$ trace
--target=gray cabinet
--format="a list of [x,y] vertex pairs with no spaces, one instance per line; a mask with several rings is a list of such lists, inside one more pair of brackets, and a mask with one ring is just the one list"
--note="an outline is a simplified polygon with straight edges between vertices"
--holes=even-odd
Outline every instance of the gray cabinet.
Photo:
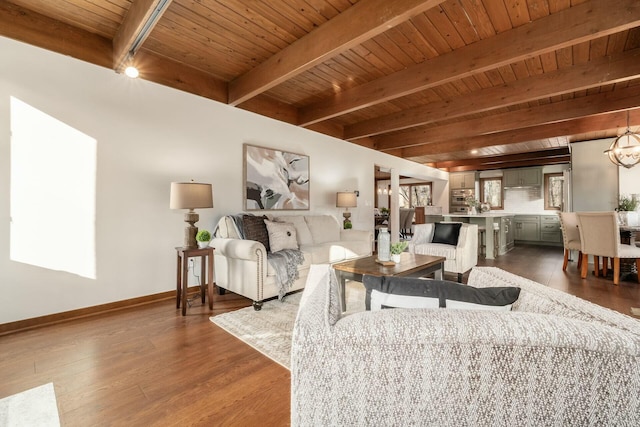
[[449,175],[450,181],[450,190],[461,189],[475,189],[475,172],[464,172],[462,173],[452,173]]
[[542,186],[542,170],[539,168],[524,168],[520,169],[504,170],[504,187],[519,187]]
[[537,215],[519,215],[514,218],[515,231],[514,229],[515,236],[515,240],[532,241],[540,241],[540,217]]
[[555,243],[562,243],[562,233],[560,227],[559,217],[556,215],[543,215],[540,219],[541,225],[540,240],[544,242]]

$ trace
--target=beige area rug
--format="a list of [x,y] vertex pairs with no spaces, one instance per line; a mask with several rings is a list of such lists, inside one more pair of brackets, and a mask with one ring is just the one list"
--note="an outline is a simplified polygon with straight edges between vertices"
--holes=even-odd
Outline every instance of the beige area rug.
[[49,383],[44,385],[30,389],[20,393],[0,399],[0,426],[5,427],[59,427],[60,423],[55,393],[53,383]]
[[[302,293],[302,291],[288,296],[281,302],[276,299],[264,303],[261,311],[256,311],[251,307],[221,314],[210,318],[212,322],[284,367],[290,370],[290,355],[292,331]],[[346,293],[347,310],[344,315],[364,310],[364,303],[365,291],[363,285],[358,282],[347,282]]]

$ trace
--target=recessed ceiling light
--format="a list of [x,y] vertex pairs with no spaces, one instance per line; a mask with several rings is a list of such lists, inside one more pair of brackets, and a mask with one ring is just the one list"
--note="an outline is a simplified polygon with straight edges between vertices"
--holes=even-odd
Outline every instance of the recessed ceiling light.
[[131,78],[136,78],[139,76],[139,72],[137,68],[133,66],[128,66],[127,68],[126,66],[125,73],[126,75]]
[[471,154],[477,154],[478,152],[478,150],[474,149],[475,150],[471,150]]

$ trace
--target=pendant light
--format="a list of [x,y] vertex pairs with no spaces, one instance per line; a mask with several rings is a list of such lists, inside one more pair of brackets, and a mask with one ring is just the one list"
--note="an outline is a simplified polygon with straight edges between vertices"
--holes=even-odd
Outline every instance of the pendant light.
[[637,134],[630,131],[629,116],[629,112],[627,109],[627,129],[625,133],[617,137],[608,149],[603,152],[608,155],[610,161],[618,166],[622,166],[626,168],[631,168],[640,162],[640,136]]

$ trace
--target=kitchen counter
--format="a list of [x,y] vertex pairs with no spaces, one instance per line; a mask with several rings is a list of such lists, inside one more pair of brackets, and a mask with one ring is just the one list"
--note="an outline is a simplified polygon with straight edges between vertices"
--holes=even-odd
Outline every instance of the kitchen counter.
[[516,214],[511,213],[497,212],[493,211],[493,212],[474,214],[467,214],[449,213],[443,214],[445,221],[461,221],[485,226],[486,231],[485,236],[486,259],[495,259],[493,251],[495,242],[494,241],[494,221],[498,224],[500,230],[498,237],[503,236],[507,236],[509,233],[509,223],[502,220],[504,218],[513,218]]
[[512,217],[521,214],[507,213],[500,213],[496,211],[492,212],[473,214],[467,214],[447,213],[442,215],[446,217],[457,218],[493,218],[508,217]]

